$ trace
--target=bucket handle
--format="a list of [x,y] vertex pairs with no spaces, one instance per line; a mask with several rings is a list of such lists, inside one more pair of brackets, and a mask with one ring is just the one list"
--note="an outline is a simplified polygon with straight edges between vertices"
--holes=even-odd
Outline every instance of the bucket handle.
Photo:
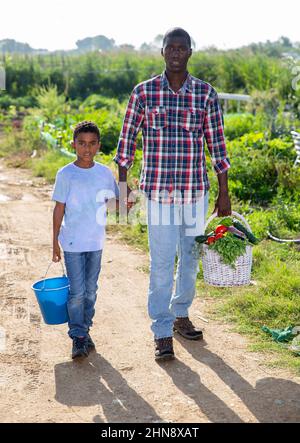
[[[43,280],[43,285],[41,289],[41,291],[44,291],[45,285],[45,283],[46,277],[51,266],[51,265],[55,262],[51,261],[42,280]],[[63,264],[61,260],[60,263],[62,267],[63,275],[64,278],[66,276],[65,269]]]

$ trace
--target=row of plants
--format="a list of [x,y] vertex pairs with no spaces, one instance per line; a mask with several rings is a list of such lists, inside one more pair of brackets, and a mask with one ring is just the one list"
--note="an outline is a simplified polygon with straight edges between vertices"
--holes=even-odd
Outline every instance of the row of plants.
[[[36,89],[43,86],[56,85],[60,94],[64,94],[67,99],[82,101],[94,93],[121,100],[128,96],[134,85],[146,79],[162,72],[164,68],[163,58],[159,55],[135,53],[120,54],[101,54],[96,52],[82,55],[65,56],[61,55],[34,55],[30,56],[12,55],[6,55],[2,57],[1,64],[6,70],[6,94],[0,94],[0,108],[7,109],[10,105],[30,107],[36,104]],[[299,113],[300,90],[293,90],[291,86],[294,78],[293,67],[290,61],[283,58],[281,54],[271,55],[244,50],[226,51],[207,50],[194,53],[189,65],[190,72],[197,77],[202,78],[215,86],[219,91],[228,92],[239,92],[253,95],[257,91],[276,90],[281,101],[293,103],[294,110]]]

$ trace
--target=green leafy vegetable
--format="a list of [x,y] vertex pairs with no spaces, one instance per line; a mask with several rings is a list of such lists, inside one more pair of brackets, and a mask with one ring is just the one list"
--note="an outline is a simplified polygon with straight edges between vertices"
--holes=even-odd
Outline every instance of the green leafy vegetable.
[[208,246],[211,250],[218,252],[224,264],[231,265],[234,269],[235,263],[238,257],[245,254],[248,242],[235,237],[232,233],[228,233],[228,234],[214,243]]
[[222,225],[228,227],[232,226],[233,223],[232,218],[228,217],[227,217],[223,219],[222,219],[220,223],[220,225]]

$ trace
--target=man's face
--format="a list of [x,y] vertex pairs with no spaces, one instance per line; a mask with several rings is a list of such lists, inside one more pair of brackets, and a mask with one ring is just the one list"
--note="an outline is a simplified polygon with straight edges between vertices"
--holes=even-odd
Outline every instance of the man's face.
[[186,71],[188,61],[192,54],[192,51],[188,44],[187,39],[184,37],[178,36],[180,37],[168,37],[161,51],[161,55],[164,57],[166,65],[167,70],[174,73]]
[[73,147],[76,151],[78,159],[84,163],[90,163],[94,158],[100,148],[100,143],[97,134],[88,132],[86,133],[79,133],[74,142],[73,143]]

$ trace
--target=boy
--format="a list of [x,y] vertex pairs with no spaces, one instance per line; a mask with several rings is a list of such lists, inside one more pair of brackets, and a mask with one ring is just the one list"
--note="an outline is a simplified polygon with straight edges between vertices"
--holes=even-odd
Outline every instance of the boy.
[[101,259],[105,236],[106,212],[106,202],[118,197],[118,187],[111,171],[108,167],[94,161],[94,158],[101,146],[99,128],[93,122],[83,121],[75,126],[72,145],[76,152],[77,160],[60,169],[57,174],[52,198],[56,203],[53,214],[53,262],[61,261],[60,244],[63,250],[67,273],[70,283],[70,292],[67,306],[69,317],[69,336],[73,341],[72,358],[86,357],[91,350],[95,349],[95,345],[90,337],[89,332],[95,312],[96,293],[98,288],[97,283],[101,267]]

